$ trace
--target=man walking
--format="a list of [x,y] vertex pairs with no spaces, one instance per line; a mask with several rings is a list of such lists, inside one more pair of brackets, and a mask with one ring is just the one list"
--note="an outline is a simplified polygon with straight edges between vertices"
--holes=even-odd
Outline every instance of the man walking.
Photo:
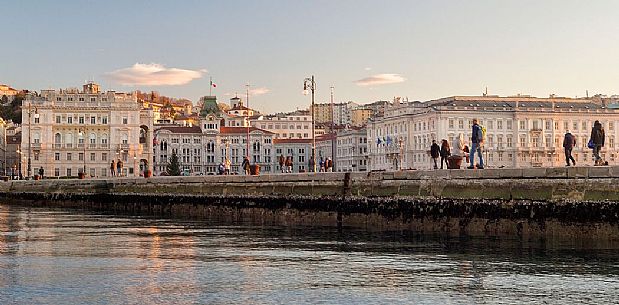
[[591,134],[590,140],[593,145],[593,154],[595,158],[595,165],[602,165],[602,159],[600,155],[601,148],[604,146],[605,134],[604,130],[601,123],[597,120],[596,120],[592,129]]
[[575,145],[576,145],[576,141],[575,137],[571,134],[569,130],[567,130],[564,137],[563,145],[565,153],[566,162],[566,166],[570,166],[570,159],[575,167],[575,160],[572,155],[572,150]]
[[477,153],[479,156],[479,162],[478,169],[483,169],[484,167],[482,151],[481,147],[483,144],[483,137],[482,128],[478,124],[478,120],[473,118],[472,132],[471,141],[472,143],[470,153],[470,165],[468,169],[475,169],[475,154]]
[[434,169],[438,169],[437,162],[437,160],[440,155],[440,147],[437,145],[436,140],[432,140],[432,146],[431,144],[430,154],[433,160],[434,164]]

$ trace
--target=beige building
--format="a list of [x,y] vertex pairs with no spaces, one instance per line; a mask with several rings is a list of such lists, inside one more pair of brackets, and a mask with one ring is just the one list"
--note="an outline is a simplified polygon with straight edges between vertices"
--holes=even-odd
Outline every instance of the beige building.
[[368,171],[368,145],[367,132],[365,128],[351,128],[349,129],[343,130],[337,133],[337,152],[335,162],[338,166],[336,171],[347,172],[351,172]]
[[370,109],[361,107],[357,107],[357,108],[351,110],[351,126],[360,127],[362,127],[366,125],[368,120],[372,117],[373,113],[374,112]]
[[2,96],[7,96],[8,100],[8,101],[12,101],[15,96],[19,93],[19,91],[7,85],[0,84],[0,98],[4,97]]
[[602,152],[602,157],[611,164],[617,164],[617,124],[619,124],[619,109],[614,109],[601,98],[565,98],[552,96],[548,98],[541,98],[526,96],[503,97],[493,96],[454,96],[426,102],[396,103],[392,106],[386,108],[384,116],[373,119],[368,125],[368,133],[370,164],[371,169],[380,169],[391,170],[398,169],[401,161],[403,168],[431,168],[432,164],[429,155],[431,141],[445,139],[452,143],[453,138],[462,133],[469,146],[472,120],[476,118],[487,129],[483,155],[486,167],[531,167],[564,166],[565,160],[562,145],[564,133],[568,130],[577,137],[577,145],[572,152],[577,164],[592,165],[592,151],[586,147],[593,122],[598,119],[604,126],[606,133],[606,142]]
[[145,168],[152,169],[152,139],[153,113],[152,109],[143,109],[135,94],[111,91],[101,92],[97,84],[91,82],[84,85],[81,91],[77,89],[53,90],[42,90],[40,94],[29,94],[22,104],[22,138],[20,150],[27,162],[22,162],[22,171],[26,177],[38,173],[39,168],[43,168],[46,176],[56,177],[67,176],[76,176],[85,170],[86,176],[97,177],[105,177],[110,175],[110,165],[113,160],[122,160],[123,164],[122,172],[123,176],[139,176]]
[[311,116],[307,112],[296,112],[285,114],[280,114],[264,116],[260,116],[251,120],[251,126],[270,131],[275,134],[275,139],[312,139],[312,127]]

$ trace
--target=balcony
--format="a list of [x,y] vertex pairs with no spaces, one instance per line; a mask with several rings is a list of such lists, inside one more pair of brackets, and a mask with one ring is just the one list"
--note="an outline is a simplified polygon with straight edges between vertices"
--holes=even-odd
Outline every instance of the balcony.
[[100,146],[99,147],[102,149],[109,149],[109,144],[107,143],[102,143],[98,145]]

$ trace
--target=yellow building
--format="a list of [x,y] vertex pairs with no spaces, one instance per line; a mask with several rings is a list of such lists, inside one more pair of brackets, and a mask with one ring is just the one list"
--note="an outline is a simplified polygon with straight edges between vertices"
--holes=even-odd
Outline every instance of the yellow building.
[[361,127],[366,125],[369,118],[373,115],[373,111],[370,109],[360,108],[355,109],[351,110],[351,122],[352,126],[354,126]]

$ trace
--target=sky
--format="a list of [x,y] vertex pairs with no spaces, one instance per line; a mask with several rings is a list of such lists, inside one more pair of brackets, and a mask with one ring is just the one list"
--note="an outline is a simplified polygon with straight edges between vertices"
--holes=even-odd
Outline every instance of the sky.
[[17,88],[34,90],[79,87],[87,80],[94,80],[104,88],[118,91],[155,90],[164,95],[197,101],[201,96],[209,95],[209,78],[218,86],[212,90],[220,102],[227,102],[233,95],[246,96],[246,84],[250,84],[250,106],[266,113],[306,109],[312,101],[302,94],[304,78],[314,75],[316,82],[316,102],[328,102],[332,86],[336,102],[353,101],[362,104],[399,97],[422,101],[456,95],[479,95],[487,89],[489,94],[506,95],[527,94],[543,97],[553,94],[571,97],[597,94],[619,94],[619,1],[526,1],[503,1],[325,0],[307,1],[285,0],[159,1],[155,0],[105,1],[0,0],[0,26],[3,36],[0,46],[0,82]]

